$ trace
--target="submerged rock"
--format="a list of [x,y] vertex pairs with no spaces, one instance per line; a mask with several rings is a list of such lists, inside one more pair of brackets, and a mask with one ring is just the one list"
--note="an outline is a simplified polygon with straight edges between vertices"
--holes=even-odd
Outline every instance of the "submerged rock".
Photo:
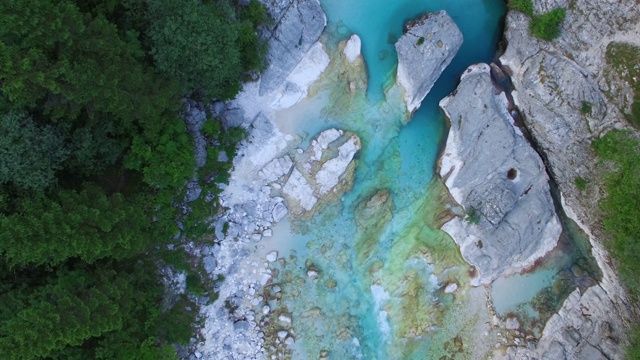
[[436,13],[428,13],[406,24],[404,33],[395,45],[398,55],[398,61],[396,82],[404,90],[407,109],[411,113],[417,109],[443,71],[449,64],[459,49],[463,41],[463,37],[457,26],[444,10]]
[[442,228],[453,237],[466,261],[478,269],[478,278],[472,280],[472,285],[487,284],[502,275],[520,271],[530,267],[540,258],[555,247],[561,232],[561,228],[550,193],[549,182],[542,160],[515,126],[507,107],[507,99],[504,93],[497,94],[491,79],[489,64],[480,64],[469,67],[462,76],[460,84],[454,94],[442,100],[440,104],[450,121],[451,126],[445,149],[440,161],[440,174],[454,199],[467,210],[465,220],[458,217],[446,223]]

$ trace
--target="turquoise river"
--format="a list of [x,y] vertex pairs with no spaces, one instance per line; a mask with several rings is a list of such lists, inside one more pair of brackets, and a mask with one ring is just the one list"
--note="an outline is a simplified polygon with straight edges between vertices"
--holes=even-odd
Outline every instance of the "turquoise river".
[[[362,141],[353,189],[310,220],[283,221],[274,228],[274,242],[287,261],[279,264],[274,283],[283,288],[279,306],[292,315],[296,341],[290,356],[295,359],[317,359],[324,350],[332,359],[472,359],[484,354],[483,349],[469,350],[479,328],[489,319],[486,314],[485,289],[474,289],[469,286],[469,268],[452,239],[438,229],[445,190],[435,177],[437,157],[447,133],[447,125],[438,108],[438,101],[454,90],[459,76],[468,65],[493,61],[500,40],[505,9],[504,0],[321,0],[328,19],[328,25],[321,39],[332,59],[328,69],[310,92],[310,98],[287,110],[291,129],[308,140],[324,129],[335,127],[356,132]],[[402,33],[405,22],[423,13],[446,10],[463,33],[465,43],[412,118],[408,120],[402,99],[394,87],[397,60],[394,43]],[[560,277],[574,284],[572,277],[566,273],[576,262],[585,261],[581,251],[564,251],[574,247],[570,236],[565,236],[566,246],[531,273],[498,280],[490,290],[498,316],[516,312],[532,334],[539,334],[542,313],[531,306],[531,300],[548,289],[552,290]],[[341,46],[354,33],[360,36],[366,68],[346,70],[339,59]],[[559,290],[550,292],[552,307],[573,285],[568,285]],[[386,200],[373,209],[366,209],[365,204],[376,193]],[[453,294],[445,294],[444,285],[455,282],[460,288]],[[356,82],[363,91],[349,92],[349,82]],[[320,275],[311,282],[306,273],[311,269]]]

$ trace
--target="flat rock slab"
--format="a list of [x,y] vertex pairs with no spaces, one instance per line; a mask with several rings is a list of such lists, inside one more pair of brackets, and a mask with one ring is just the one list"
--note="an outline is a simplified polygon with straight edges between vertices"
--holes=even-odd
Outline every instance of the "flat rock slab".
[[398,55],[398,62],[396,82],[404,91],[407,109],[411,113],[417,109],[443,71],[447,67],[458,51],[463,41],[463,37],[457,26],[445,11],[434,13],[427,13],[407,23],[403,34],[395,45]]
[[353,186],[355,162],[354,157],[361,147],[360,139],[356,134],[336,129],[329,129],[320,133],[316,138],[312,140],[308,149],[298,156],[296,163],[282,189],[283,194],[287,201],[292,215],[297,216],[308,214],[318,210],[317,203],[327,204],[338,198]]
[[472,285],[487,284],[500,276],[524,270],[555,247],[561,232],[561,228],[550,193],[547,175],[542,160],[515,126],[508,110],[508,102],[504,93],[498,93],[492,82],[489,64],[480,64],[469,67],[462,76],[460,84],[454,94],[442,100],[440,106],[449,118],[451,125],[445,150],[440,160],[440,174],[454,199],[465,208],[467,215],[465,219],[455,218],[441,228],[451,235],[460,247],[463,258],[478,270],[478,277],[472,281]]

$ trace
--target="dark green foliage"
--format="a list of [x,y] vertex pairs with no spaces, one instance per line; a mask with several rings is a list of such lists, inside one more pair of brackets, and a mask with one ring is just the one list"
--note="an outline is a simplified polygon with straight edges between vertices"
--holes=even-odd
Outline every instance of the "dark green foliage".
[[[605,56],[607,61],[619,75],[623,79],[628,82],[634,92],[634,96],[630,112],[626,114],[627,120],[633,125],[640,128],[640,47],[631,44],[612,42],[607,47]],[[623,113],[626,110],[622,109]]]
[[223,1],[215,3],[203,2],[196,0],[185,1],[179,0],[162,0],[149,2],[149,17],[150,27],[148,33],[151,41],[153,58],[158,69],[169,78],[177,79],[185,92],[190,93],[201,90],[206,98],[230,99],[240,90],[240,73],[258,69],[261,65],[260,46],[253,21],[263,21],[265,17],[264,11],[259,4],[252,2],[245,12],[247,20],[241,21],[229,4]]
[[[172,252],[165,250],[178,231],[174,221],[178,219],[206,231],[204,219],[216,212],[217,181],[227,180],[232,161],[217,162],[219,153],[224,150],[231,160],[244,130],[221,128],[219,122],[211,120],[203,131],[210,145],[208,166],[198,172],[209,196],[183,220],[174,206],[184,198],[184,182],[196,173],[192,141],[180,116],[184,90],[213,97],[233,98],[247,72],[262,68],[261,47],[254,27],[268,20],[264,8],[255,0],[242,7],[233,2],[101,0],[76,1],[68,0],[0,0],[0,359],[54,359],[154,360],[176,358],[173,343],[187,343],[194,332],[192,326],[198,308],[185,297],[170,302],[158,277],[158,264],[169,264],[180,270],[195,272],[181,248]],[[189,277],[190,292],[202,294],[208,286],[199,275]]]
[[612,131],[592,144],[601,159],[614,162],[615,170],[607,173],[604,179],[607,193],[607,197],[601,200],[600,205],[603,215],[603,222],[605,230],[610,236],[607,246],[612,256],[616,259],[618,272],[633,296],[637,299],[640,295],[640,245],[640,191],[640,144],[638,140],[632,137],[630,133],[619,131]]
[[532,0],[508,0],[508,7],[513,10],[522,12],[530,17],[533,17],[533,4]]
[[574,179],[574,182],[577,188],[581,191],[585,190],[588,183],[588,180],[585,179],[579,176]]
[[640,360],[640,325],[633,325],[632,332],[630,336],[630,345],[626,352],[626,359],[631,360]]
[[49,125],[38,126],[26,112],[14,110],[0,115],[0,185],[10,185],[24,191],[41,191],[55,184],[56,180],[55,172],[63,167],[62,162],[69,156],[69,152],[64,143],[64,137],[53,127]]
[[419,37],[416,43],[416,45],[420,46],[421,45],[423,44],[425,40],[424,37]]
[[201,280],[199,275],[196,273],[189,273],[186,278],[186,285],[187,291],[188,291],[197,296],[199,296],[203,295],[206,291]]
[[583,101],[581,105],[581,113],[584,115],[590,114],[592,110],[593,104],[592,104],[589,102]]
[[547,13],[533,17],[530,23],[529,29],[534,36],[540,39],[550,41],[556,38],[560,35],[560,26],[566,15],[566,10],[563,8],[557,8]]

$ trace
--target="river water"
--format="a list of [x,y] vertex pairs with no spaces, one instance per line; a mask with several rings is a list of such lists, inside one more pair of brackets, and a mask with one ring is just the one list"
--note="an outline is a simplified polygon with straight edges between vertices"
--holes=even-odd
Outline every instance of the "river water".
[[[472,352],[461,344],[473,343],[478,327],[484,326],[484,290],[469,288],[469,266],[462,258],[453,240],[436,228],[443,190],[434,179],[437,156],[447,130],[446,123],[438,108],[438,102],[455,88],[459,76],[469,64],[493,61],[500,36],[505,7],[504,0],[321,0],[329,22],[322,39],[332,58],[332,64],[312,91],[310,98],[279,114],[280,126],[308,140],[323,130],[334,126],[356,132],[362,141],[353,189],[310,220],[282,222],[275,227],[272,245],[287,260],[280,263],[274,282],[280,289],[279,312],[291,314],[296,339],[292,355],[294,359],[316,359],[325,350],[332,359],[436,359],[457,354],[457,358],[473,358]],[[465,43],[412,118],[408,119],[401,96],[393,88],[397,58],[394,47],[405,22],[423,13],[446,10],[463,33]],[[550,265],[528,277],[501,279],[493,293],[499,315],[521,310],[541,289],[552,285],[559,269]],[[361,37],[366,70],[346,72],[338,64],[340,42],[355,33]],[[389,195],[391,199],[367,213],[362,205],[376,193]],[[352,93],[347,82],[358,78],[367,80],[368,86]],[[507,289],[512,289],[510,281],[531,290],[512,298]],[[444,287],[452,282],[459,286],[455,294],[445,294]],[[570,267],[574,257],[559,256],[563,268]],[[538,314],[529,306],[526,311],[534,320]]]

